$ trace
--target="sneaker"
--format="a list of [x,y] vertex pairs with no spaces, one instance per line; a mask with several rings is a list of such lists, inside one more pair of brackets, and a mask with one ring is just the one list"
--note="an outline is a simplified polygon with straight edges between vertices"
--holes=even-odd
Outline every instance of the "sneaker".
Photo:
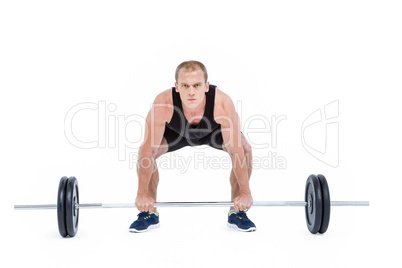
[[236,229],[240,231],[249,232],[256,231],[256,227],[254,223],[249,219],[248,218],[245,211],[238,211],[236,212],[229,212],[228,217],[228,227]]
[[160,226],[159,219],[159,213],[149,212],[141,212],[137,215],[138,219],[131,224],[129,230],[130,232],[137,233],[145,232],[149,230],[150,229],[158,228]]

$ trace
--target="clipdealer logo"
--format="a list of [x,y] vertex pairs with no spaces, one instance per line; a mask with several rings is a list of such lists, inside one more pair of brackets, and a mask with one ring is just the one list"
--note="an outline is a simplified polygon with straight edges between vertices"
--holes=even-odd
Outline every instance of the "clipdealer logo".
[[[134,168],[133,162],[138,161],[138,149],[143,141],[143,135],[146,123],[145,118],[139,114],[123,115],[116,114],[117,106],[113,103],[108,104],[104,100],[97,103],[87,102],[77,104],[70,108],[65,117],[64,124],[65,137],[70,144],[80,149],[106,148],[117,149],[119,162],[128,160],[130,168]],[[316,159],[332,167],[338,167],[339,163],[339,100],[335,100],[311,113],[303,122],[301,128],[301,143],[305,150]],[[237,108],[240,120],[243,124],[243,132],[253,149],[276,149],[278,142],[278,129],[279,123],[287,119],[286,115],[266,117],[260,114],[253,115],[243,120],[241,101],[238,101]],[[287,169],[286,158],[270,150],[266,156],[260,157],[253,156],[253,165],[265,169]],[[83,114],[96,115],[96,134],[89,138],[80,136],[80,130],[85,132],[88,128],[88,120],[74,127],[77,120]],[[220,162],[224,167],[227,160],[218,160],[214,158],[209,158],[204,155],[204,159],[208,159],[212,166]],[[162,163],[175,162],[170,160],[176,156],[169,156],[168,160],[161,158]],[[196,165],[204,167],[204,163],[195,162]],[[190,166],[186,159],[183,166]],[[199,155],[194,155],[195,160],[199,159]]]
[[[114,103],[108,103],[105,101],[98,101],[98,103],[86,102],[80,103],[71,107],[66,114],[64,122],[64,133],[67,140],[70,144],[78,148],[85,149],[103,148],[117,149],[118,161],[129,161],[129,169],[134,169],[138,160],[138,150],[143,142],[144,138],[144,131],[146,127],[146,118],[137,114],[132,114],[127,116],[116,113],[117,107]],[[238,113],[240,122],[243,122],[243,133],[253,150],[263,149],[267,153],[262,156],[257,156],[253,155],[253,164],[256,169],[287,169],[287,164],[286,158],[274,151],[278,145],[278,129],[281,123],[287,119],[287,115],[272,115],[269,118],[261,114],[256,114],[249,116],[243,120],[242,104],[239,100],[236,104],[236,109]],[[211,157],[202,153],[201,155],[195,151],[192,159],[195,168],[206,168],[206,165],[214,169],[216,166],[227,167],[227,163],[231,164],[230,159],[219,159],[223,157]],[[175,151],[171,153],[161,156],[159,160],[161,167],[172,168],[171,164],[182,167],[180,169],[186,170],[190,164],[188,159],[177,157]],[[208,148],[208,146],[196,146],[198,150]],[[200,159],[204,160],[201,164]]]

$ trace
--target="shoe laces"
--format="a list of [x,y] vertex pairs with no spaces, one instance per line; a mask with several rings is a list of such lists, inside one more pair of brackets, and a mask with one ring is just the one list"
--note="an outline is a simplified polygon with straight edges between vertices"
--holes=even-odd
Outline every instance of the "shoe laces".
[[146,220],[144,219],[150,215],[150,213],[148,212],[141,212],[136,216],[138,216],[138,220]]
[[240,217],[238,218],[245,220],[249,220],[245,211],[239,211],[236,215],[236,217]]

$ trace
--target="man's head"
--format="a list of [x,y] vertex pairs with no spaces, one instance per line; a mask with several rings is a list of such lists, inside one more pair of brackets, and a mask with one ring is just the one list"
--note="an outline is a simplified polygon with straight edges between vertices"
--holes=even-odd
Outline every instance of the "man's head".
[[199,106],[204,100],[205,94],[209,89],[208,75],[205,66],[201,62],[195,61],[187,61],[180,64],[176,69],[175,77],[176,81],[175,84],[176,90],[180,95],[181,100],[184,105],[190,108],[195,108]]
[[199,69],[203,72],[204,80],[204,81],[206,84],[208,79],[208,75],[205,65],[198,61],[184,61],[186,62],[182,62],[176,69],[175,76],[176,83],[178,82],[179,76],[179,72],[183,69],[184,72],[191,72],[196,70]]

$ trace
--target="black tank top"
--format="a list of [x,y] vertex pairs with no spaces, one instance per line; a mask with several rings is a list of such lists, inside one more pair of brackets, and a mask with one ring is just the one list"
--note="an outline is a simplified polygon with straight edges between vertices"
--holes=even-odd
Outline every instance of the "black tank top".
[[179,135],[191,140],[197,140],[203,138],[208,135],[221,126],[214,119],[214,114],[215,92],[216,86],[210,84],[209,91],[205,93],[206,97],[206,102],[203,117],[199,123],[194,126],[190,125],[184,115],[181,99],[179,93],[175,91],[175,87],[172,87],[172,95],[174,110],[170,123],[166,122],[165,126],[179,134]]

